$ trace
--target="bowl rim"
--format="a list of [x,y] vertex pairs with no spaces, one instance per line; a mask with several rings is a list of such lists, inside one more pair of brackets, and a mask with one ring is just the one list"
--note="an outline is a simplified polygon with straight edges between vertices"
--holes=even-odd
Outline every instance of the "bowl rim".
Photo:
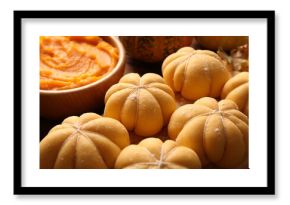
[[106,38],[110,39],[109,41],[115,42],[114,43],[117,48],[119,52],[119,58],[117,63],[108,74],[105,74],[102,78],[97,80],[97,81],[90,83],[89,84],[74,88],[62,90],[43,90],[39,89],[41,95],[54,95],[70,93],[78,92],[93,87],[98,84],[102,84],[101,83],[109,78],[119,71],[122,67],[122,63],[123,65],[125,62],[125,56],[126,58],[125,50],[121,42],[118,38],[117,36],[100,36],[106,39],[104,40],[107,41]]

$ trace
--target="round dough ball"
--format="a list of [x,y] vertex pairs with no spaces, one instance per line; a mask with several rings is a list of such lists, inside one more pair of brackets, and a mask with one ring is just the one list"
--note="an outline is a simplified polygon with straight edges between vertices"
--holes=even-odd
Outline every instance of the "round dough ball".
[[47,135],[40,143],[40,169],[50,169],[54,168],[59,169],[86,169],[109,168],[113,168],[116,160],[121,150],[130,144],[128,133],[126,129],[121,123],[114,119],[102,117],[94,113],[85,113],[79,117],[75,116],[66,118],[61,124],[52,128]]
[[196,100],[202,97],[212,97],[216,98],[220,96],[222,88],[226,82],[231,76],[225,65],[219,56],[215,53],[211,51],[205,50],[195,50],[190,47],[185,47],[178,50],[176,53],[172,54],[165,59],[162,65],[162,71],[163,77],[168,85],[176,92],[180,92],[183,97],[189,100]]
[[175,140],[180,145],[188,147],[194,150],[198,155],[204,167],[210,162],[222,168],[234,168],[241,164],[248,157],[248,117],[237,109],[237,105],[231,100],[223,100],[219,102],[212,98],[204,97],[192,104],[185,105],[179,108],[173,113],[168,126],[168,133],[170,138]]
[[235,102],[238,106],[239,110],[248,116],[248,107],[249,101],[248,103],[249,93],[249,76],[248,72],[242,72],[236,75],[228,81],[227,82],[224,87],[221,94],[221,99],[229,99]]
[[121,78],[118,84],[113,85],[107,92],[105,98],[105,107],[104,116],[113,118],[118,120],[130,131],[134,130],[135,134],[145,137],[154,135],[160,131],[163,126],[167,125],[171,115],[176,108],[176,105],[174,97],[174,93],[169,86],[165,84],[164,79],[159,75],[151,73],[146,74],[141,77],[136,73],[130,73]]
[[160,139],[156,138],[148,138],[143,140],[137,145],[131,145],[123,149],[116,161],[115,168],[120,169],[124,168],[127,169],[184,169],[189,168],[193,169],[197,168],[201,168],[201,164],[199,158],[196,153],[192,150],[186,147],[177,145],[176,141],[168,140],[163,143]]

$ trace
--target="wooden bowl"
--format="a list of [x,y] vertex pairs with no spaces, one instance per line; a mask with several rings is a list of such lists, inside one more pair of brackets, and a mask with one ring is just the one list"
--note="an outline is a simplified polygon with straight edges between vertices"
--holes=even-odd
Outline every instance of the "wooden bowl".
[[125,50],[122,44],[118,38],[112,36],[102,37],[102,38],[109,43],[117,48],[119,52],[119,59],[117,65],[106,75],[100,79],[90,84],[81,87],[65,90],[40,90],[40,116],[47,119],[63,119],[69,116],[75,115],[79,115],[86,112],[91,112],[103,108],[104,104],[104,97],[106,92],[113,84],[117,83],[124,73],[125,67]]

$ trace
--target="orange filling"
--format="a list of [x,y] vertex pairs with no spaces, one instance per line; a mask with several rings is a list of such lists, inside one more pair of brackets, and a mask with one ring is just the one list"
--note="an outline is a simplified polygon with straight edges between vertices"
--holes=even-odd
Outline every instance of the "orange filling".
[[112,70],[118,62],[118,50],[100,37],[96,36],[40,36],[40,89],[45,90],[59,90],[75,88],[94,82],[101,78]]

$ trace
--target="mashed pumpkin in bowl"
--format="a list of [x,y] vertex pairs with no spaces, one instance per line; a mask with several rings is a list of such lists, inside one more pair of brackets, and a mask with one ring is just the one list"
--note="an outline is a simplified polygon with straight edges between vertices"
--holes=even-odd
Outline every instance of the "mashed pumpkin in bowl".
[[41,36],[39,40],[40,56],[39,55],[40,69],[40,114],[42,118],[57,120],[63,119],[69,116],[78,115],[87,112],[96,112],[104,107],[104,98],[105,94],[110,87],[118,82],[123,75],[125,70],[126,60],[125,50],[118,37],[110,36]]
[[111,71],[117,64],[119,57],[118,49],[106,41],[102,37],[96,36],[40,36],[40,90],[65,90],[80,87],[96,81]]

